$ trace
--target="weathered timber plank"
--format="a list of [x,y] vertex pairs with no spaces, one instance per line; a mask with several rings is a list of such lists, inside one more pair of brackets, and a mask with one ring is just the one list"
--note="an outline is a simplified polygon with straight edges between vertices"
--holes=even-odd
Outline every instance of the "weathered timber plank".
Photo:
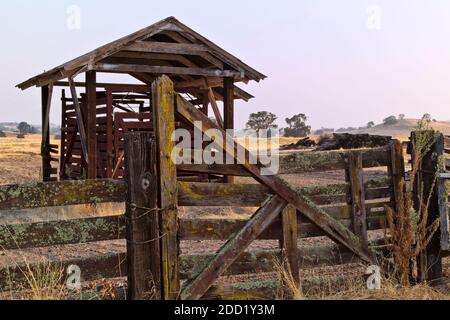
[[[294,205],[299,211],[325,231],[330,238],[337,242],[346,246],[364,260],[372,262],[374,258],[373,252],[367,249],[364,243],[349,230],[312,203],[310,199],[297,192],[278,176],[272,175],[263,175],[261,166],[249,164],[249,153],[247,149],[244,166],[246,170],[250,172],[256,180],[272,189],[272,191],[280,196],[290,204]],[[189,122],[202,121],[204,134],[208,134],[208,129],[215,129],[219,130],[221,129],[202,113],[180,96],[177,94],[177,112]],[[215,141],[220,145],[223,145],[226,138],[226,133],[222,130],[223,138],[217,137]],[[230,155],[234,157],[239,152],[236,145],[234,153]],[[228,155],[231,150],[225,150]]]
[[162,296],[163,300],[177,300],[180,291],[179,266],[178,258],[179,254],[178,223],[178,195],[176,166],[171,158],[174,145],[172,138],[175,128],[174,89],[172,81],[166,76],[162,76],[152,84],[152,93],[153,111],[158,161],[157,160],[158,180],[159,206],[163,210],[159,216],[161,239],[161,254]]
[[14,225],[0,225],[0,248],[7,250],[23,249],[35,247],[45,247],[59,245],[84,243],[108,240],[123,239],[125,236],[125,221],[123,216],[107,217],[56,221]]
[[263,206],[262,206],[240,231],[233,236],[217,253],[213,259],[198,275],[195,279],[189,282],[182,291],[180,297],[183,300],[196,300],[201,298],[218,277],[220,277],[223,273],[239,256],[274,220],[286,206],[287,202],[278,196],[274,196]]
[[6,210],[32,208],[42,207],[61,206],[91,203],[116,202],[123,202],[126,191],[124,182],[111,180],[91,180],[87,181],[68,181],[45,183],[35,183],[20,185],[10,185],[0,186],[0,210]]
[[[180,227],[180,240],[192,240],[196,241],[203,240],[226,240],[245,226],[247,222],[246,220],[211,219],[210,219],[182,219]],[[298,238],[307,238],[325,236],[326,234],[318,227],[311,223],[298,223]],[[271,225],[257,238],[260,240],[271,240],[280,239],[281,235],[280,221],[277,221]],[[382,229],[385,224],[385,216],[374,216],[367,219],[368,230],[375,230]],[[351,227],[351,219],[344,219],[339,222],[346,227]]]
[[[290,174],[338,170],[343,170],[347,167],[346,160],[351,151],[322,151],[320,152],[297,152],[289,154],[282,154],[279,156],[280,162],[279,174]],[[217,174],[232,174],[236,176],[251,176],[251,174],[239,165],[221,165],[217,164],[211,165],[193,165],[185,164],[177,167],[183,171],[204,173]],[[385,148],[375,148],[361,151],[363,159],[363,168],[386,166],[390,164],[389,155],[389,151]]]
[[[126,226],[124,216],[110,216],[112,217],[91,218],[55,221],[9,225],[0,225],[0,247],[5,250],[24,249],[38,247],[95,242],[111,240],[124,239],[126,235],[125,230]],[[241,228],[245,226],[246,220],[222,219],[180,219],[180,240],[226,240]],[[323,236],[324,234],[321,230],[312,224],[299,221],[298,226],[298,238]],[[280,239],[281,235],[280,222],[276,221],[257,238],[263,240],[273,240]],[[369,215],[368,222],[368,230],[382,229],[384,218],[381,213]],[[350,227],[350,221],[347,215],[340,220],[345,225]]]

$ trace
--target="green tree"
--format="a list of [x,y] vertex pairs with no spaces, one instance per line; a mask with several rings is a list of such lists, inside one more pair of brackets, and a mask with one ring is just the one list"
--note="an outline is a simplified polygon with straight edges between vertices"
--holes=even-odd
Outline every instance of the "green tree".
[[1,129],[0,131],[0,138],[5,138],[6,136],[6,135]]
[[286,118],[285,120],[288,126],[285,130],[285,136],[288,137],[304,137],[308,136],[311,132],[311,127],[306,124],[307,120],[308,120],[306,115],[304,114],[298,114],[290,118]]
[[383,120],[383,124],[386,125],[392,125],[397,123],[398,121],[396,117],[394,116],[390,116],[388,117]]
[[17,128],[19,131],[21,135],[25,135],[29,133],[30,133],[31,127],[27,122],[21,122],[17,127]]
[[367,128],[371,128],[375,126],[375,123],[372,121],[371,121],[367,123]]
[[255,130],[258,132],[261,130],[278,129],[278,125],[274,124],[277,119],[276,115],[270,112],[264,111],[260,111],[262,112],[252,113],[250,114],[249,119],[246,125],[246,128]]

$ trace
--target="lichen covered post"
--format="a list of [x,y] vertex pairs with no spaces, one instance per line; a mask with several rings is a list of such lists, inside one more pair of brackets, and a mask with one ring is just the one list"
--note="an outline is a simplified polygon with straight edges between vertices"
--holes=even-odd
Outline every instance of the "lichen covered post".
[[177,186],[177,172],[176,166],[171,157],[174,146],[172,139],[172,135],[175,129],[175,120],[174,89],[172,81],[166,76],[162,76],[152,84],[153,118],[154,124],[158,159],[157,163],[159,190],[159,208],[161,208],[160,216],[161,248],[162,298],[165,300],[173,300],[178,299],[180,291],[179,259],[179,240],[178,236],[179,224],[177,210],[178,193]]

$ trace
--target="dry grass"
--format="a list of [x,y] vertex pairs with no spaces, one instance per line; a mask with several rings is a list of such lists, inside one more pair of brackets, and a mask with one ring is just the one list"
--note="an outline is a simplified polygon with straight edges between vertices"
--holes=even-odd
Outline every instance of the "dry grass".
[[[41,173],[41,159],[40,155],[41,141],[41,136],[38,134],[32,135],[28,135],[23,139],[17,139],[15,134],[7,133],[7,138],[0,138],[0,184],[19,184],[40,181]],[[59,144],[59,141],[52,140],[51,144]]]

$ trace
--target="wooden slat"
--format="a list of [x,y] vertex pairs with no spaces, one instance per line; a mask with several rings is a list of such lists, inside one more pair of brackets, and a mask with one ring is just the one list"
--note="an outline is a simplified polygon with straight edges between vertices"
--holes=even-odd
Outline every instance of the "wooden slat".
[[218,277],[220,277],[223,273],[256,238],[267,228],[286,206],[288,203],[277,195],[269,200],[266,204],[257,211],[250,221],[221,248],[209,264],[204,267],[197,277],[186,285],[179,296],[183,300],[196,300],[201,298]]
[[37,183],[22,185],[10,185],[0,186],[0,210],[6,210],[30,208],[58,206],[92,203],[113,202],[123,202],[125,193],[125,183],[120,181],[106,180],[95,180],[91,181],[67,181],[47,183]]
[[[280,163],[279,174],[292,174],[318,172],[322,171],[343,170],[347,167],[346,160],[352,151],[324,151],[320,152],[298,152],[287,154],[281,154],[279,157]],[[180,170],[192,172],[215,174],[231,174],[235,176],[252,176],[241,165],[220,165],[216,164],[212,165],[193,165],[185,164],[179,166]],[[373,149],[361,150],[363,161],[363,168],[386,166],[390,165],[390,156],[388,148],[375,148]]]
[[214,69],[198,68],[178,67],[160,66],[136,65],[130,64],[116,64],[98,63],[93,66],[93,70],[104,72],[127,72],[125,73],[135,72],[161,74],[189,75],[203,76],[210,77],[230,77],[234,78],[239,79],[240,73],[235,71],[227,70]]
[[10,250],[71,244],[85,243],[110,240],[124,239],[125,235],[125,221],[123,216],[113,216],[111,217],[91,218],[71,220],[52,221],[17,225],[4,225],[0,226],[0,247],[4,250]]
[[[197,220],[191,219],[182,219],[180,225],[180,239],[185,240],[197,241],[204,240],[227,240],[234,234],[244,227],[247,222],[246,220],[209,219],[201,219]],[[317,227],[311,223],[298,223],[298,239],[325,236],[326,234]],[[277,221],[258,237],[259,240],[275,240],[280,239],[281,235],[280,221]],[[368,218],[368,230],[378,230],[383,228],[385,220],[384,216],[376,216]],[[349,219],[340,220],[340,223],[344,226],[351,227],[351,220]]]

